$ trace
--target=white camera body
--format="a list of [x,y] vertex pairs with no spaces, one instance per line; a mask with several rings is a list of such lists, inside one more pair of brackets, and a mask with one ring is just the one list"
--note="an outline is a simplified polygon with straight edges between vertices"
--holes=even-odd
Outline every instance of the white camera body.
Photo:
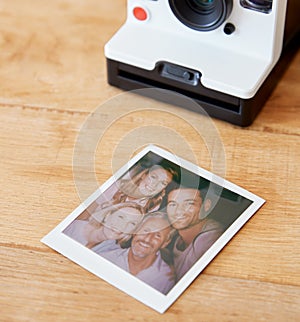
[[[272,9],[268,12],[257,11],[242,5],[242,0],[227,0],[230,5],[227,15],[219,25],[208,30],[199,30],[187,25],[178,18],[170,0],[128,0],[127,11],[127,19],[125,23],[110,40],[105,47],[105,55],[109,62],[113,61],[134,68],[134,72],[127,71],[128,80],[132,82],[136,78],[142,88],[142,82],[147,86],[171,89],[189,95],[189,88],[194,92],[199,83],[201,97],[206,96],[217,101],[212,103],[222,108],[222,104],[240,104],[240,98],[244,102],[254,98],[280,58],[284,41],[287,13],[287,0],[270,0]],[[212,111],[212,115],[240,125],[247,125],[252,122],[258,110],[239,120],[230,116],[222,117]],[[137,88],[137,86],[124,86],[111,80],[111,84],[127,89]],[[244,114],[240,109],[228,108],[235,113]],[[108,74],[114,73],[115,69],[109,68]],[[168,78],[168,86],[163,86]],[[155,81],[151,80],[155,73]],[[216,99],[213,94],[218,94]],[[113,74],[108,78],[114,78]],[[206,89],[208,94],[202,91]]]

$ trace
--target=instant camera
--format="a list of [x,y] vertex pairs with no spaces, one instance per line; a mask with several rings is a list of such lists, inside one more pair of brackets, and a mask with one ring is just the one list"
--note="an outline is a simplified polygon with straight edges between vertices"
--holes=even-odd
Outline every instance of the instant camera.
[[241,126],[250,125],[273,90],[299,45],[299,34],[300,0],[127,0],[127,19],[125,23],[105,46],[105,55],[107,59],[108,82],[112,85],[128,90],[152,87],[174,91],[194,99],[210,115]]

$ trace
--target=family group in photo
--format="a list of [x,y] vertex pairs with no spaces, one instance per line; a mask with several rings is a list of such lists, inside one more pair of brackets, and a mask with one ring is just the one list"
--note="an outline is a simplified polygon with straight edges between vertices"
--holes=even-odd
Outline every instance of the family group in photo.
[[70,237],[162,293],[167,294],[172,288],[223,233],[224,229],[222,225],[208,215],[212,206],[212,200],[207,194],[207,187],[190,185],[180,179],[180,168],[175,169],[168,164],[160,163],[144,168],[135,168],[130,172],[112,185],[80,216],[69,225],[63,232]]

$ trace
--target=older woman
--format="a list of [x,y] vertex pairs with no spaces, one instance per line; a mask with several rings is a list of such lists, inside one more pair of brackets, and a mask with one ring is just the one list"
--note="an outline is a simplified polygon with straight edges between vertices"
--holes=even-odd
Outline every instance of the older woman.
[[142,220],[144,216],[144,213],[141,207],[135,203],[127,203],[127,202],[110,206],[99,210],[91,214],[88,220],[75,219],[63,232],[63,233],[87,247],[92,248],[95,246],[105,248],[109,250],[116,248],[119,241],[124,241],[131,237],[131,233],[135,230]]

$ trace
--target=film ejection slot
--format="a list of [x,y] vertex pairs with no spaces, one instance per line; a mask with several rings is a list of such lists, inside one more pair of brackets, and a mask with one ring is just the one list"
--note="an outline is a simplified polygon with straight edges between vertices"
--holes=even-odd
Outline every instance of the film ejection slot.
[[200,74],[199,72],[188,69],[171,64],[167,63],[163,63],[161,66],[160,72],[161,76],[169,79],[173,80],[190,85],[195,86],[197,86],[199,82]]

